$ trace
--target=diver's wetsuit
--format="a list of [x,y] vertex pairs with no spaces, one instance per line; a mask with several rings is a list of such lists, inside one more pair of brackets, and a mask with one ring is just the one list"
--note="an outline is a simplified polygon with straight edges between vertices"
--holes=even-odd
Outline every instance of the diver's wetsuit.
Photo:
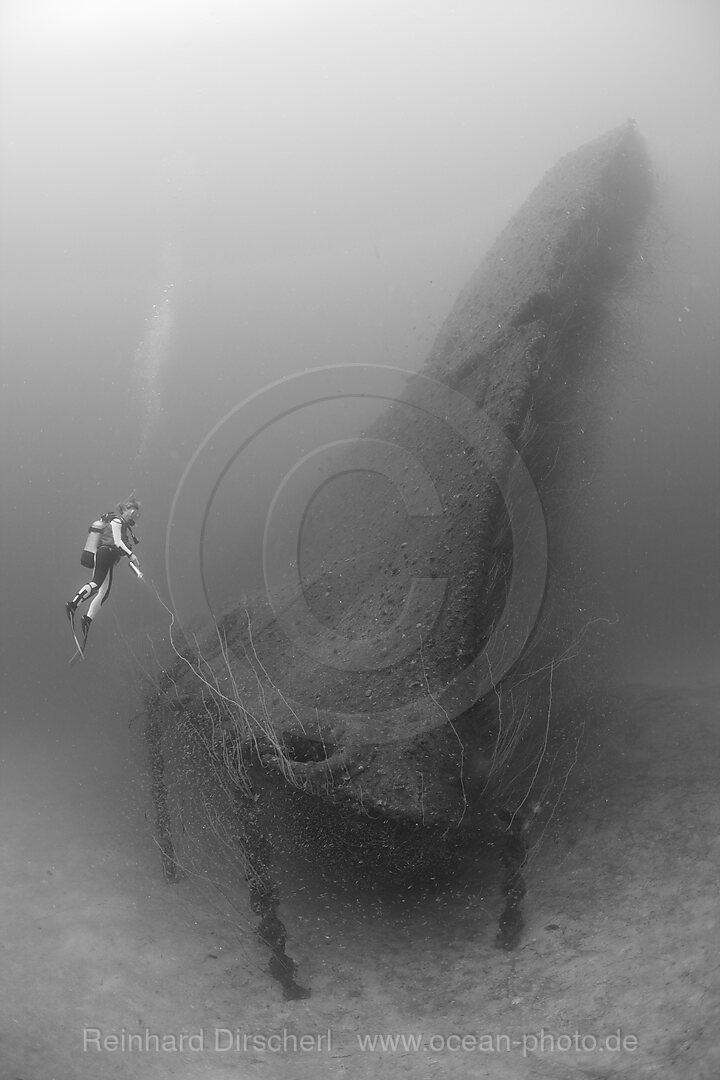
[[81,588],[71,602],[74,609],[79,603],[92,598],[85,618],[93,619],[109,594],[112,582],[112,574],[114,566],[124,555],[130,557],[133,553],[130,545],[128,527],[119,517],[115,517],[105,524],[101,532],[97,549],[94,556],[93,578]]

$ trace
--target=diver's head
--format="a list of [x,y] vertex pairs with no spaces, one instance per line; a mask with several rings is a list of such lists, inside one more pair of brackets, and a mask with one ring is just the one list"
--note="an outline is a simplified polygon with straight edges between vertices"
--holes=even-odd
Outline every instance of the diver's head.
[[117,508],[119,516],[124,523],[132,527],[136,522],[141,510],[141,504],[134,498],[122,503],[119,503]]

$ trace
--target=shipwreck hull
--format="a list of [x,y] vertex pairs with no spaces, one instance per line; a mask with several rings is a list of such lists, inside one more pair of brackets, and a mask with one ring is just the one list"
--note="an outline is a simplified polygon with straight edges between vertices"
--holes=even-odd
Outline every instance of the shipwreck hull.
[[[409,514],[407,496],[368,458],[363,465],[339,454],[333,476],[314,497],[304,518],[302,594],[250,595],[218,617],[213,628],[167,666],[149,703],[153,744],[163,764],[163,831],[170,850],[183,796],[200,779],[215,801],[221,832],[266,881],[279,850],[343,865],[361,877],[371,872],[398,882],[446,874],[466,844],[481,838],[498,848],[507,868],[505,891],[510,908],[519,900],[518,874],[528,819],[550,789],[574,740],[574,674],[587,643],[577,491],[589,481],[612,381],[621,360],[608,347],[614,297],[626,280],[652,193],[650,166],[641,140],[631,122],[560,160],[505,229],[454,306],[419,377],[385,396],[392,402],[363,439],[382,457],[382,446],[400,447],[407,475],[431,476],[433,509]],[[443,583],[424,607],[407,602],[418,580]],[[309,609],[317,632],[310,643],[292,631]]]

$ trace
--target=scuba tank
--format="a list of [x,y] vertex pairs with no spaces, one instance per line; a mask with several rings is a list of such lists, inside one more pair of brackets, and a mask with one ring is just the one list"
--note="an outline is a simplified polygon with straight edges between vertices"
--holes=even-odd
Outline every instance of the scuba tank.
[[81,557],[81,566],[88,568],[94,568],[95,556],[98,547],[100,535],[105,524],[104,518],[100,518],[93,522],[89,530],[83,551]]

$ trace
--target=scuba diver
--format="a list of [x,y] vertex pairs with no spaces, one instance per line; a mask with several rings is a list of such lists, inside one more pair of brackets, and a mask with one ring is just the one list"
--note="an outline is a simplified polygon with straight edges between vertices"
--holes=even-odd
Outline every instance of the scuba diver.
[[[133,548],[139,541],[132,531],[140,512],[140,505],[133,493],[127,501],[118,503],[115,509],[100,518],[91,526],[81,560],[82,565],[93,568],[93,576],[64,607],[70,622],[79,652],[83,654],[93,619],[108,596],[111,588],[114,567],[123,557],[127,557],[138,578],[143,579]],[[82,646],[75,637],[74,618],[78,605],[89,600],[90,604],[81,620]]]

